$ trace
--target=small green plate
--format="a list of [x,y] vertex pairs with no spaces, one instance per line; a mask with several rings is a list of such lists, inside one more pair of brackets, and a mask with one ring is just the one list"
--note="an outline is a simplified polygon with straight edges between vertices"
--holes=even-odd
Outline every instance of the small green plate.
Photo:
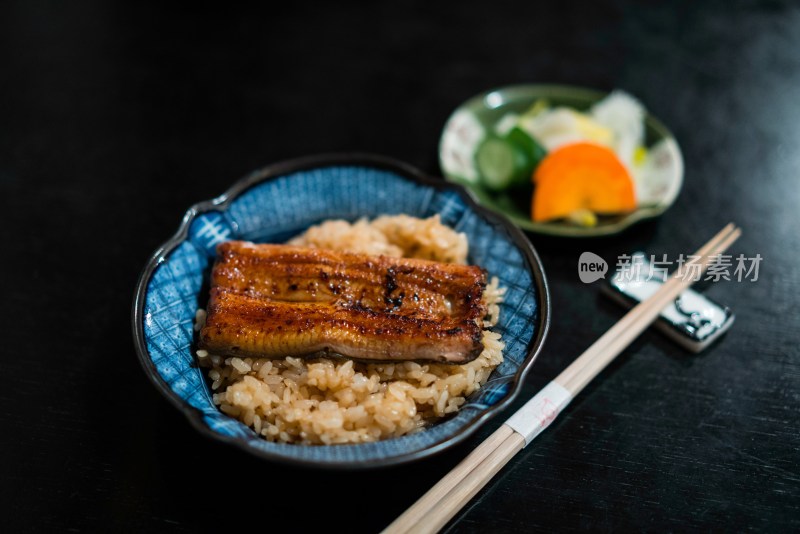
[[617,234],[637,222],[659,216],[673,204],[681,188],[683,179],[683,159],[680,149],[671,132],[657,119],[648,113],[645,118],[645,141],[648,148],[661,141],[668,158],[672,160],[674,170],[670,174],[669,183],[656,203],[641,206],[635,211],[626,215],[600,217],[595,227],[583,227],[561,221],[535,223],[530,218],[528,208],[530,200],[509,193],[490,191],[481,186],[473,160],[475,147],[479,139],[475,138],[474,121],[484,130],[492,129],[499,120],[508,113],[523,113],[537,100],[545,99],[553,106],[567,106],[583,112],[608,94],[602,92],[578,87],[549,85],[516,85],[488,91],[471,98],[454,111],[446,123],[439,143],[439,157],[441,169],[446,179],[466,186],[481,204],[508,217],[520,228],[535,233],[569,237],[590,237]]

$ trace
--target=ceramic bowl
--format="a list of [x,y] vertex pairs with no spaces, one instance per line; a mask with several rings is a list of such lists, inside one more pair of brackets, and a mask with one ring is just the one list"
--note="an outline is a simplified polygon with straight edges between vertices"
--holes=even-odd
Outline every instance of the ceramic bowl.
[[[549,325],[549,297],[541,262],[528,239],[505,218],[479,206],[462,187],[426,177],[410,166],[378,156],[360,155],[328,155],[305,158],[266,167],[244,178],[218,198],[197,204],[188,210],[176,234],[153,254],[139,279],[133,308],[132,325],[138,355],[146,374],[159,391],[204,434],[267,459],[320,467],[357,468],[395,464],[428,456],[464,440],[490,417],[510,404],[542,346]],[[205,306],[203,291],[219,242],[230,239],[280,243],[327,219],[355,219],[403,213],[424,218],[438,213],[444,223],[469,236],[469,262],[481,265],[507,289],[497,328],[506,344],[505,359],[482,388],[472,395],[458,413],[412,435],[363,444],[322,446],[270,443],[239,421],[224,414],[213,404],[209,383],[194,355],[193,319],[198,308]]]
[[539,100],[546,100],[552,106],[564,106],[583,111],[606,96],[607,93],[579,87],[559,85],[511,85],[510,86],[485,92],[470,99],[457,108],[449,118],[443,130],[439,147],[440,166],[447,180],[464,185],[471,191],[482,205],[505,215],[521,228],[534,233],[568,237],[594,237],[619,233],[637,222],[658,217],[673,204],[682,186],[683,176],[683,158],[679,147],[670,131],[654,116],[647,114],[644,119],[645,143],[649,148],[660,142],[659,159],[669,165],[667,177],[650,202],[641,203],[633,213],[610,217],[602,217],[594,227],[583,227],[561,221],[547,222],[533,222],[530,218],[530,197],[520,198],[518,194],[490,191],[482,186],[472,158],[483,131],[490,131],[507,113],[523,113]]

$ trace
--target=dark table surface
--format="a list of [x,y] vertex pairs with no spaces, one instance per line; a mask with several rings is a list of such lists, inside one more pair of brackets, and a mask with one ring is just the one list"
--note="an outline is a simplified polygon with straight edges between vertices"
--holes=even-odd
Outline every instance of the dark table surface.
[[185,8],[92,2],[69,6],[53,2],[17,1],[0,7],[0,211],[3,248],[0,469],[3,524],[19,530],[200,530],[281,524],[308,531],[345,521],[349,531],[375,531],[386,525],[462,458],[505,417],[498,417],[463,445],[416,464],[368,472],[319,472],[270,464],[201,436],[151,385],[137,363],[130,332],[130,307],[136,278],[150,253],[173,232],[189,204],[218,195],[240,176],[264,164],[312,153],[357,150],[393,156],[437,175],[437,139],[446,117],[462,100],[488,88],[522,82],[555,82],[631,91],[675,131],[686,160],[685,186],[675,205],[660,220],[601,241],[560,241],[531,236],[550,278],[553,321],[549,339],[525,386],[523,398],[534,393],[621,317],[621,310],[577,279],[576,260],[585,249],[609,258],[638,249],[673,255],[691,250],[731,219],[745,232],[731,253],[763,256],[758,281],[716,283],[705,292],[733,309],[738,317],[731,331],[702,356],[689,355],[655,332],[645,333],[584,391],[549,430],[515,458],[446,528],[454,532],[553,530],[800,530],[798,291],[800,238],[800,11],[787,3],[595,2],[581,8],[568,2],[387,3],[383,7],[312,5],[225,9],[219,3]]

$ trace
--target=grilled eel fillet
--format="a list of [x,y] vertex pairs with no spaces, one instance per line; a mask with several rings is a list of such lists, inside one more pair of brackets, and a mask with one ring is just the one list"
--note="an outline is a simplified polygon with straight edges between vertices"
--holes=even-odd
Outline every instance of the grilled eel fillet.
[[336,354],[360,360],[383,361],[419,360],[456,363],[465,363],[477,357],[482,351],[482,320],[487,311],[481,297],[486,284],[486,273],[480,267],[449,264],[423,260],[364,255],[301,247],[230,241],[219,245],[217,259],[211,275],[211,290],[206,323],[200,332],[200,346],[213,353],[238,356],[277,358],[308,355]]

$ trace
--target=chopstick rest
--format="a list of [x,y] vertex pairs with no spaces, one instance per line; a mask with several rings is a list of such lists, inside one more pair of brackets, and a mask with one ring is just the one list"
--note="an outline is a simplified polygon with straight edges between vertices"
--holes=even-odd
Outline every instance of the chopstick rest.
[[[712,343],[730,328],[736,317],[730,309],[691,289],[686,289],[677,298],[662,309],[654,325],[663,333],[682,347],[692,352],[699,353]],[[644,252],[637,252],[631,256],[631,261],[618,269],[602,287],[603,293],[626,308],[632,308],[656,292],[663,284],[652,268]]]

